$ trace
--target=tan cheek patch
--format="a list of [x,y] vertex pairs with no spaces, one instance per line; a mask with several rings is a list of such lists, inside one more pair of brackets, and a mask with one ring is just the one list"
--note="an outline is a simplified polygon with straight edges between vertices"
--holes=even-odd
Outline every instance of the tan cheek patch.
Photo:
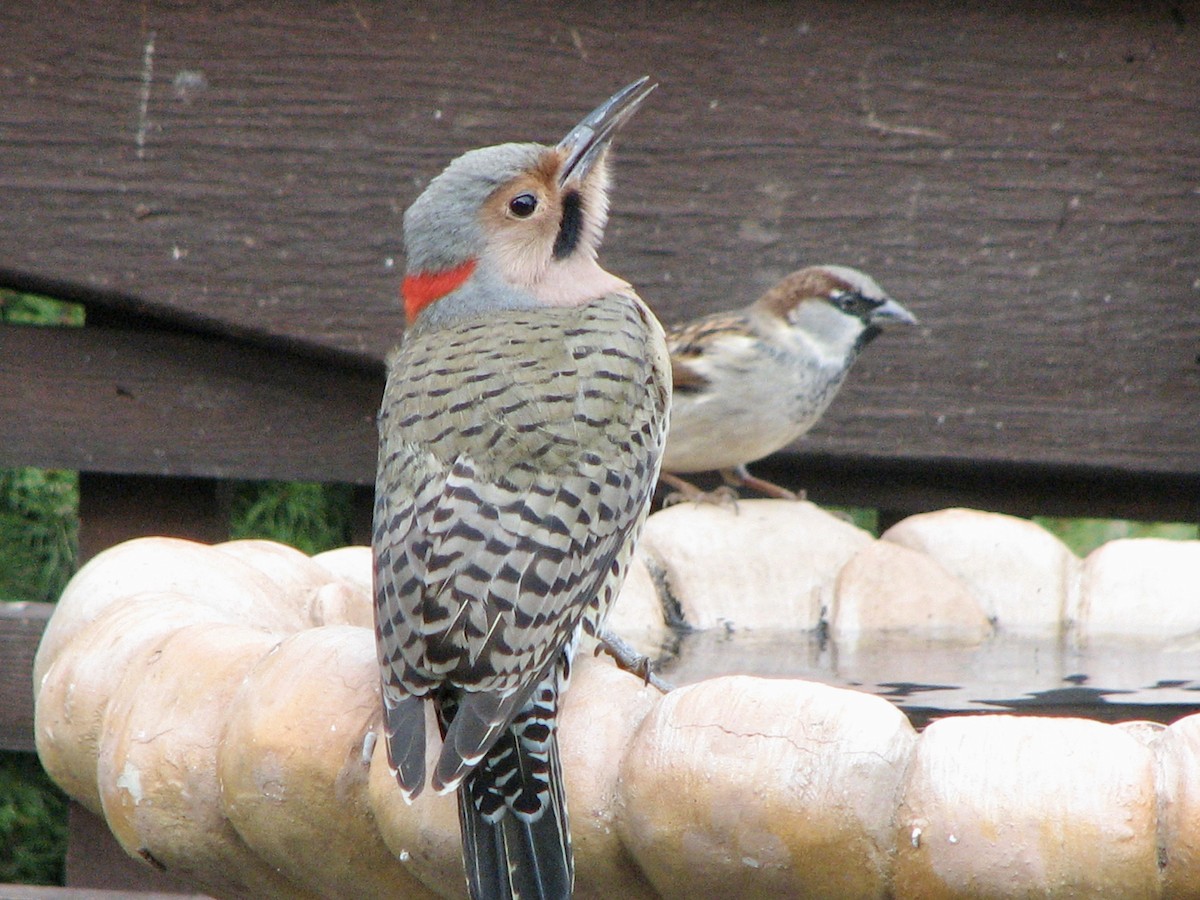
[[[482,208],[481,217],[489,248],[489,254],[507,281],[513,284],[530,287],[540,280],[548,263],[561,212],[558,202],[556,186],[545,178],[539,169],[514,178],[492,193]],[[525,191],[539,198],[539,208],[527,219],[517,219],[508,212],[509,201]]]

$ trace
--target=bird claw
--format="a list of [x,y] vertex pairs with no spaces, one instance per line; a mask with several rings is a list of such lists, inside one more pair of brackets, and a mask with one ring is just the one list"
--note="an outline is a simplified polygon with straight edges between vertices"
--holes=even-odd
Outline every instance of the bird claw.
[[807,500],[806,490],[792,491],[777,484],[750,474],[744,464],[735,467],[718,470],[725,484],[711,491],[703,491],[676,475],[666,472],[660,473],[660,481],[675,489],[664,496],[662,504],[663,508],[688,501],[695,503],[710,503],[722,506],[731,506],[736,513],[740,497],[737,488],[745,487],[772,498],[797,502]]
[[806,491],[802,490],[794,492],[767,480],[751,475],[743,464],[729,469],[719,470],[727,485],[747,487],[772,498],[799,502],[807,499]]
[[664,508],[686,502],[699,503],[706,503],[724,507],[732,507],[736,513],[738,502],[740,498],[736,490],[728,486],[721,486],[711,491],[701,491],[697,490],[694,494],[674,491],[665,496],[662,504]]
[[642,679],[644,684],[652,686],[665,694],[672,690],[673,686],[664,680],[653,671],[652,662],[648,656],[639,653],[624,639],[610,631],[604,630],[598,637],[597,653],[601,648],[611,657],[619,668]]
[[722,506],[732,506],[736,513],[739,496],[735,488],[728,485],[723,485],[711,491],[703,491],[681,478],[670,473],[662,472],[659,480],[676,489],[665,495],[662,504],[663,508],[685,502],[706,503]]

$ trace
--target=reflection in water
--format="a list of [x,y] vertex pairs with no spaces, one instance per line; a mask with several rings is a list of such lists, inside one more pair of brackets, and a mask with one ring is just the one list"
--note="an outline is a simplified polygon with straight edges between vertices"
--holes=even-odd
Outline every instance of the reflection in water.
[[978,645],[895,637],[866,640],[847,646],[810,632],[768,633],[745,630],[697,632],[681,636],[658,665],[663,677],[677,686],[720,675],[737,674],[807,679],[882,695],[906,711],[919,724],[945,714],[1013,711],[1028,714],[1074,715],[1110,721],[1145,719],[1168,722],[1200,710],[1200,646],[1168,648],[1132,642],[1080,648],[1052,638],[1038,639],[998,635]]

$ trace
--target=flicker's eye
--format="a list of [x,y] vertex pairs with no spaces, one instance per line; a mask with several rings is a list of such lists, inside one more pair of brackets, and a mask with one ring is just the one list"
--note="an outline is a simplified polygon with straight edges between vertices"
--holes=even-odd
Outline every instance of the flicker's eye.
[[521,193],[509,201],[508,208],[512,215],[520,219],[525,219],[532,215],[536,209],[538,204],[537,198],[532,193]]

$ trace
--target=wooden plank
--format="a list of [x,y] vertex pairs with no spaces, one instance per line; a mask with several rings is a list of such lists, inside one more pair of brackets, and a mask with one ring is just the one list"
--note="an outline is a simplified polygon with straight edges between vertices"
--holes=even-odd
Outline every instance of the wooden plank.
[[352,503],[350,523],[350,544],[360,546],[370,546],[372,542],[374,505],[374,487],[373,483],[369,486],[356,486],[352,499]]
[[253,479],[286,479],[372,483],[376,451],[374,419],[383,387],[382,373],[323,363],[287,350],[260,348],[242,341],[210,335],[93,327],[64,329],[0,326],[0,465],[36,465],[105,472]]
[[[209,541],[224,540],[227,518],[223,489],[207,477],[337,480],[359,484],[355,505],[356,542],[368,543],[375,459],[374,414],[383,376],[375,367],[360,368],[236,338],[155,328],[146,331],[118,328],[50,329],[0,325],[0,419],[11,424],[0,439],[0,465],[34,464],[84,469],[82,550],[85,558],[106,546],[140,534],[171,534]],[[1098,515],[1151,520],[1200,521],[1200,473],[1125,472],[1100,466],[994,463],[958,458],[917,461],[883,455],[822,452],[818,434],[835,426],[824,423],[793,452],[755,465],[755,471],[789,486],[805,490],[820,503],[884,507],[906,513],[966,504],[1018,514]],[[111,480],[95,471],[121,473]]]
[[44,886],[8,885],[0,885],[0,900],[184,900],[188,898],[195,900],[202,900],[207,895],[197,894],[164,893],[155,891],[84,889]]
[[0,603],[0,751],[34,751],[34,711],[32,674],[34,657],[47,621],[54,608],[52,604],[21,602]]
[[[229,539],[231,518],[230,505],[232,484],[206,479],[153,476],[111,475],[105,473],[83,472],[80,476],[80,563],[85,562],[103,549],[140,536],[155,535],[176,537],[208,543],[218,543]],[[370,545],[374,500],[373,486],[356,485],[352,493],[350,515],[350,545]]]
[[212,480],[153,476],[114,475],[86,472],[80,474],[80,519],[79,552],[81,564],[106,548],[133,538],[150,535],[169,536],[210,543],[228,540],[230,531],[229,486]]
[[146,864],[133,860],[121,847],[103,820],[75,802],[71,802],[69,810],[70,837],[66,862],[66,882],[69,887],[95,889],[118,889],[129,892],[151,892],[199,895],[193,893],[194,887]]
[[923,327],[873,345],[808,447],[822,453],[929,463],[952,459],[1178,474],[1200,471],[1200,302],[1200,196],[1193,190],[1200,167],[1200,6],[1188,0],[1166,4],[1016,2],[948,8],[933,0],[693,5],[682,0],[642,0],[560,9],[489,2],[467,20],[454,4],[147,4],[133,0],[97,5],[75,0],[30,15],[21,3],[0,7],[0,191],[0,281],[89,292],[132,307],[161,305],[232,331],[275,334],[381,358],[399,330],[400,215],[425,181],[464,148],[509,139],[553,139],[609,90],[646,71],[664,86],[622,136],[606,262],[634,282],[667,320],[744,302],[783,273],[805,262],[839,261],[869,270],[922,317]]
[[[822,505],[856,506],[888,510],[889,524],[910,514],[957,506],[977,508],[1017,515],[1088,516],[1150,521],[1200,523],[1200,473],[1178,475],[1099,469],[1083,465],[1061,466],[984,465],[969,459],[941,459],[935,465],[815,453],[780,455],[751,466],[752,472],[793,489],[806,491],[808,498]],[[710,478],[708,486],[715,487],[719,480]]]

